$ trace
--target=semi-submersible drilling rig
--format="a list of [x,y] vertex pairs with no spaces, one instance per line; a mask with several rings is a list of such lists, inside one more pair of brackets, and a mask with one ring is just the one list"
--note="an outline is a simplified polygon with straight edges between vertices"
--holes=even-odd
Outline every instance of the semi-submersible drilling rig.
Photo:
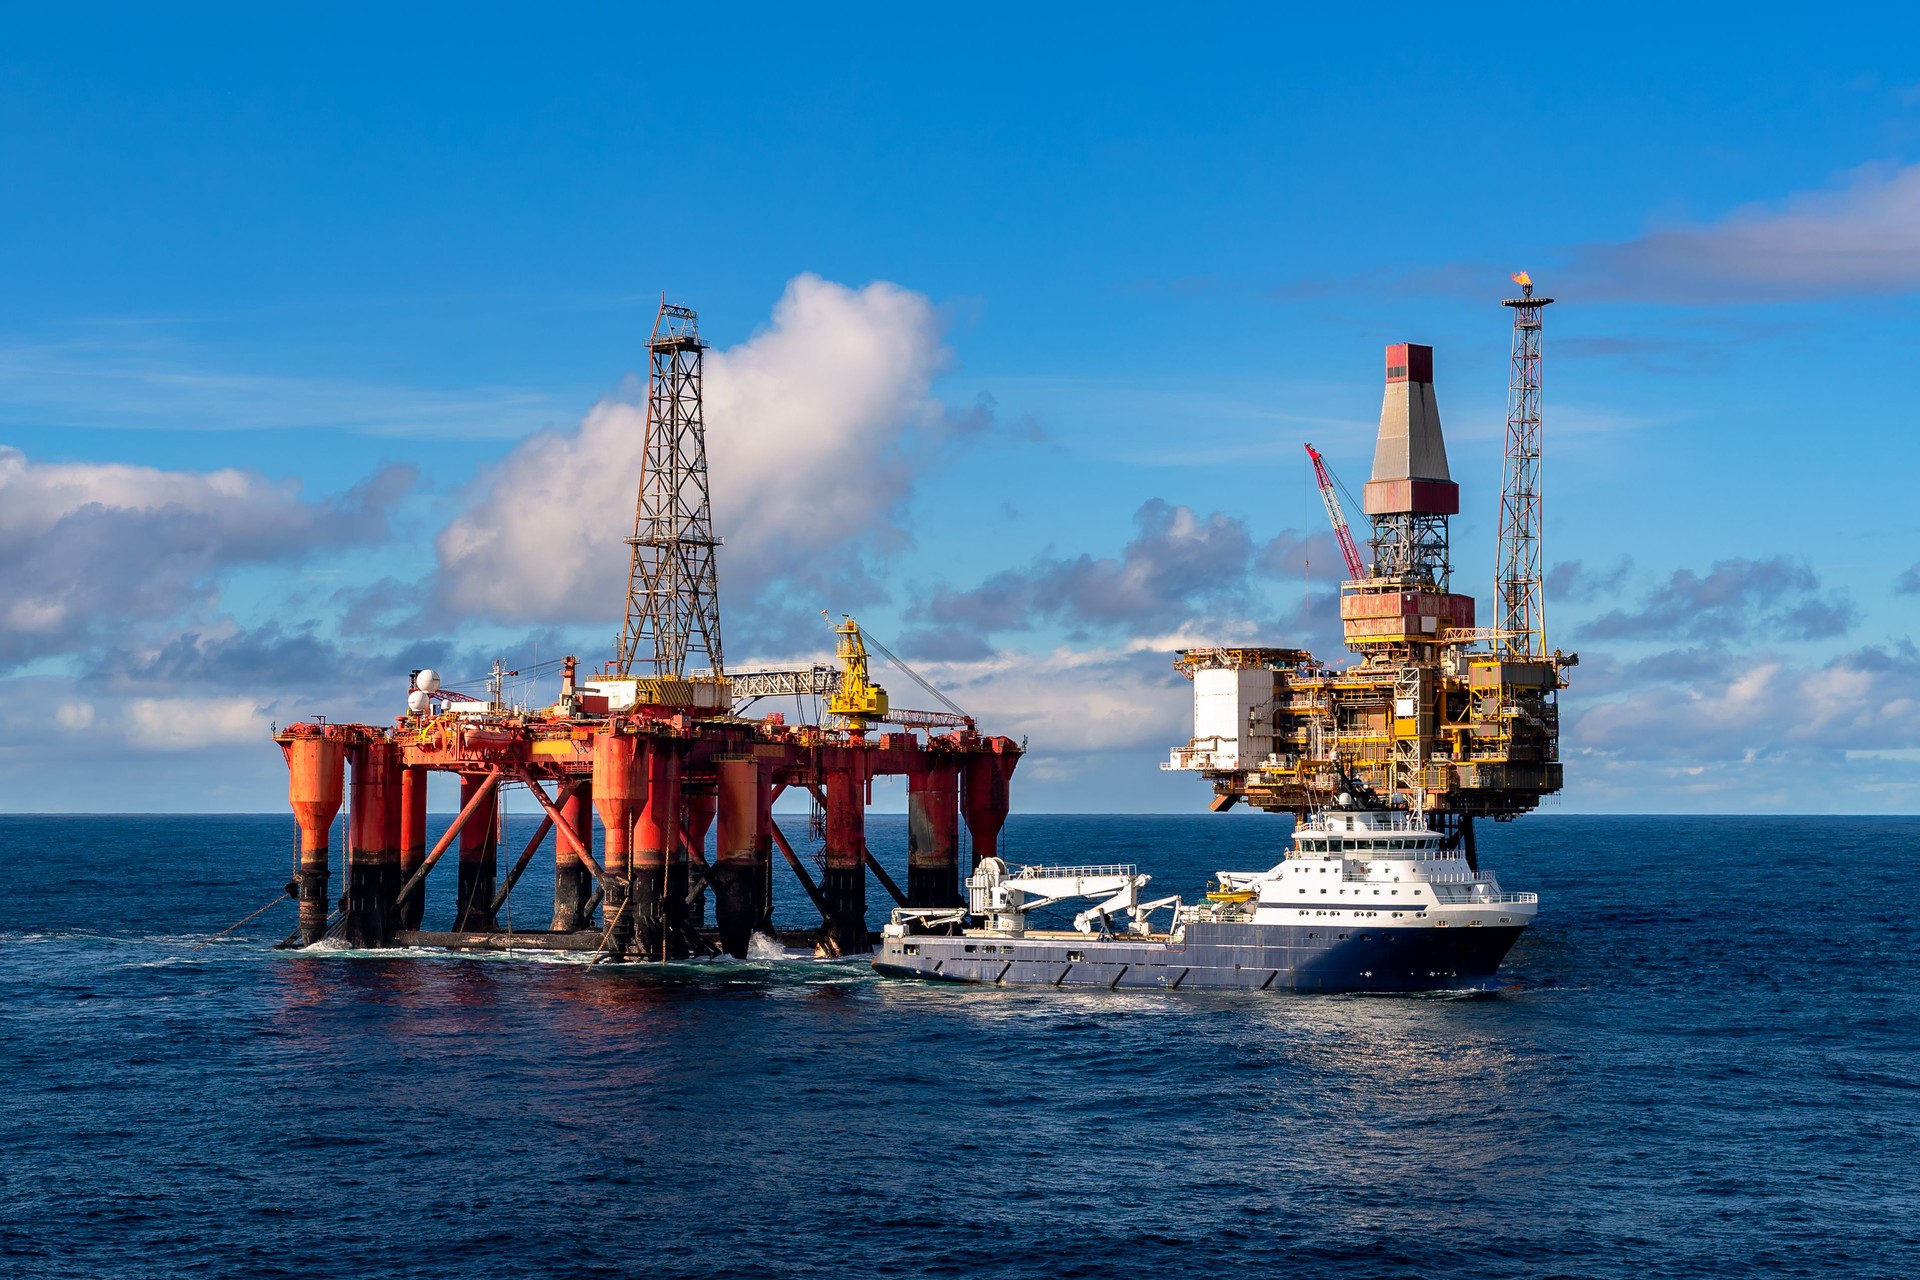
[[[996,854],[1020,747],[1008,738],[985,736],[949,701],[944,711],[901,711],[869,676],[867,645],[886,651],[848,619],[836,628],[838,665],[785,671],[731,672],[724,666],[705,444],[701,343],[693,310],[663,303],[649,343],[649,394],[625,617],[613,658],[600,673],[578,673],[573,656],[556,663],[557,700],[542,707],[508,705],[498,661],[485,699],[451,692],[432,671],[413,672],[406,713],[390,725],[302,722],[279,732],[300,839],[288,892],[300,905],[292,947],[335,938],[354,948],[411,945],[588,951],[617,958],[659,960],[713,952],[745,956],[752,934],[773,931],[773,852],[778,849],[821,918],[812,939],[827,954],[866,953],[868,871],[899,906],[959,906],[963,832],[974,864]],[[907,887],[903,892],[868,845],[864,822],[874,777],[907,779]],[[547,929],[501,929],[498,918],[550,832],[554,893]],[[545,817],[503,878],[500,874],[501,798],[507,788],[523,789]],[[450,932],[423,929],[426,880],[457,843],[457,875]],[[811,800],[817,857],[800,857],[772,812],[787,791]],[[430,842],[426,780],[433,771],[458,776],[460,811]],[[761,698],[818,698],[826,714],[819,724],[788,723],[781,713],[748,714]],[[344,802],[344,894],[331,900],[330,844]],[[718,929],[705,928],[709,896]]]
[[1194,737],[1162,767],[1200,772],[1213,783],[1216,812],[1243,800],[1262,809],[1303,815],[1328,805],[1357,783],[1422,814],[1474,859],[1473,818],[1511,819],[1562,787],[1556,698],[1578,656],[1546,650],[1541,571],[1541,317],[1551,298],[1537,297],[1523,272],[1521,297],[1504,300],[1514,317],[1494,627],[1476,628],[1474,598],[1453,592],[1449,518],[1459,512],[1459,486],[1451,479],[1434,388],[1432,347],[1404,343],[1386,347],[1386,384],[1372,471],[1361,500],[1371,524],[1371,565],[1363,562],[1323,459],[1306,446],[1348,571],[1339,593],[1344,638],[1358,660],[1336,669],[1295,648],[1198,648],[1181,651],[1175,663],[1194,685]]

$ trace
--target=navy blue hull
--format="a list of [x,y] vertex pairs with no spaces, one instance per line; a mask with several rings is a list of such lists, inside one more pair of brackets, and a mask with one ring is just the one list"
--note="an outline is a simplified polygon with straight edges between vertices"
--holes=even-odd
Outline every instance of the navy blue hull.
[[1274,990],[1336,992],[1440,990],[1487,987],[1524,925],[1441,928],[1398,928],[1309,925],[1189,924],[1181,944],[1146,940],[1048,937],[1008,939],[923,935],[885,939],[873,965],[882,974],[976,983],[1127,988]]

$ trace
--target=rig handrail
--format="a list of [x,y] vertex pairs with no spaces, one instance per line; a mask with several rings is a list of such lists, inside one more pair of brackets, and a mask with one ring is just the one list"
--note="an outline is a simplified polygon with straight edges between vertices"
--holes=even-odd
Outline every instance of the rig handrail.
[[1029,878],[1081,878],[1131,876],[1139,874],[1138,864],[1099,864],[1080,866],[1022,866],[1010,873],[1008,879]]

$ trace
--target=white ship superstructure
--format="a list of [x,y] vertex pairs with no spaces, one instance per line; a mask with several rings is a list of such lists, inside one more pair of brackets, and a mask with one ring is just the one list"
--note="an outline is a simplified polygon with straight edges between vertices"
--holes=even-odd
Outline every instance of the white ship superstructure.
[[[1537,908],[1537,893],[1503,893],[1494,873],[1471,868],[1461,851],[1444,847],[1443,837],[1415,816],[1392,810],[1330,810],[1313,815],[1296,828],[1288,857],[1265,872],[1219,872],[1223,910],[1213,907],[1212,919],[1245,919],[1258,924],[1300,924],[1315,920],[1407,928],[1475,927],[1529,924]],[[1244,891],[1255,895],[1243,904],[1230,900]],[[1210,913],[1210,908],[1193,908],[1194,915]]]

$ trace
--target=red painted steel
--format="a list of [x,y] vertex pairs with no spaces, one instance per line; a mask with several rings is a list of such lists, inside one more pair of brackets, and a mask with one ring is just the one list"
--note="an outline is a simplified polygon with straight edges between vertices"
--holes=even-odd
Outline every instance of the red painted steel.
[[1386,377],[1388,382],[1405,381],[1430,384],[1433,380],[1433,349],[1430,345],[1412,344],[1391,344],[1385,348]]
[[961,902],[958,868],[959,832],[959,773],[953,761],[941,760],[908,774],[908,903],[914,906],[956,906]]
[[[972,843],[972,864],[976,868],[983,859],[998,856],[999,837],[1010,808],[1009,780],[1019,757],[1017,751],[997,751],[970,756],[963,772],[962,808]],[[1005,739],[995,739],[994,744],[1013,745]]]
[[828,949],[838,955],[864,954],[870,949],[866,920],[865,845],[864,818],[868,775],[866,752],[844,747],[828,751],[825,773],[825,842],[821,889],[828,911],[825,927]]
[[293,737],[282,744],[289,768],[289,800],[302,838],[297,870],[290,888],[299,905],[298,939],[303,946],[317,942],[324,936],[328,914],[328,878],[329,830],[342,805],[344,786],[344,744],[339,736]]
[[[416,766],[402,768],[399,825],[399,872],[402,883],[425,861],[427,842],[428,769]],[[413,894],[400,905],[397,926],[402,929],[418,929],[423,921],[424,894]]]
[[686,915],[689,926],[695,929],[704,929],[707,893],[703,886],[697,893],[692,891],[690,878],[693,865],[704,862],[708,835],[714,826],[718,802],[716,781],[704,780],[697,784],[689,784],[684,787],[684,827],[686,856],[678,865],[684,868],[669,885],[668,893],[686,901]]
[[[496,790],[482,801],[484,807],[475,813],[461,829],[459,840],[459,873],[454,927],[456,931],[485,931],[494,928],[493,903],[496,888],[499,827],[499,798]],[[486,784],[486,776],[468,773],[461,777],[462,809],[466,808]]]
[[[604,867],[597,879],[616,925],[607,949],[628,957],[676,956],[701,947],[686,911],[686,850],[717,822],[722,838],[708,876],[727,949],[738,953],[756,930],[772,930],[773,798],[788,785],[815,789],[829,809],[827,863],[816,891],[828,949],[866,950],[865,812],[875,776],[909,778],[908,900],[958,898],[960,824],[964,820],[977,856],[997,851],[1007,808],[1008,778],[1021,755],[1016,743],[963,730],[923,736],[903,731],[868,736],[781,722],[706,719],[659,706],[612,718],[534,713],[476,726],[408,716],[393,731],[368,725],[296,725],[280,734],[305,851],[294,889],[303,895],[302,935],[317,940],[326,924],[328,826],[339,810],[347,748],[366,748],[366,787],[354,833],[356,849],[393,856],[390,873],[406,881],[391,928],[420,928],[423,872],[437,858],[426,853],[425,783],[433,770],[462,777],[463,810],[483,778],[498,769],[525,782],[592,785],[554,816],[575,838],[592,842],[590,806],[604,824]],[[450,853],[457,841],[463,854],[458,929],[491,930],[498,843],[497,797],[478,797],[472,822],[433,847]],[[591,894],[570,840],[557,839],[555,929],[593,927],[582,915]],[[375,807],[368,797],[389,792],[395,800]],[[393,783],[376,787],[375,778],[389,766]]]
[[645,760],[647,793],[636,827],[631,876],[635,926],[634,946],[639,956],[651,959],[674,958],[688,953],[682,927],[685,919],[684,887],[678,900],[668,893],[672,865],[677,863],[684,878],[685,852],[680,836],[683,807],[681,751],[673,739],[655,738],[647,743]]
[[352,767],[346,896],[344,902],[343,939],[350,947],[379,947],[390,943],[397,924],[392,917],[393,900],[400,884],[399,847],[401,769],[398,746],[378,739],[353,746],[347,755]]
[[756,851],[764,835],[759,826],[763,795],[768,793],[757,759],[750,757],[728,757],[717,762],[717,837],[711,880],[714,891],[716,920],[723,950],[737,958],[744,958],[762,913]]
[[[555,891],[551,929],[563,932],[586,928],[589,923],[587,908],[593,888],[592,874],[583,864],[567,840],[556,833],[554,841],[555,859]],[[587,850],[591,852],[594,835],[594,804],[591,781],[583,779],[561,807],[565,825]]]
[[631,938],[631,920],[629,911],[632,837],[639,810],[646,794],[646,780],[639,755],[643,745],[635,736],[604,731],[594,736],[591,749],[593,802],[605,831],[603,863],[607,877],[603,897],[603,916],[609,926],[608,943],[616,955],[623,953]]

